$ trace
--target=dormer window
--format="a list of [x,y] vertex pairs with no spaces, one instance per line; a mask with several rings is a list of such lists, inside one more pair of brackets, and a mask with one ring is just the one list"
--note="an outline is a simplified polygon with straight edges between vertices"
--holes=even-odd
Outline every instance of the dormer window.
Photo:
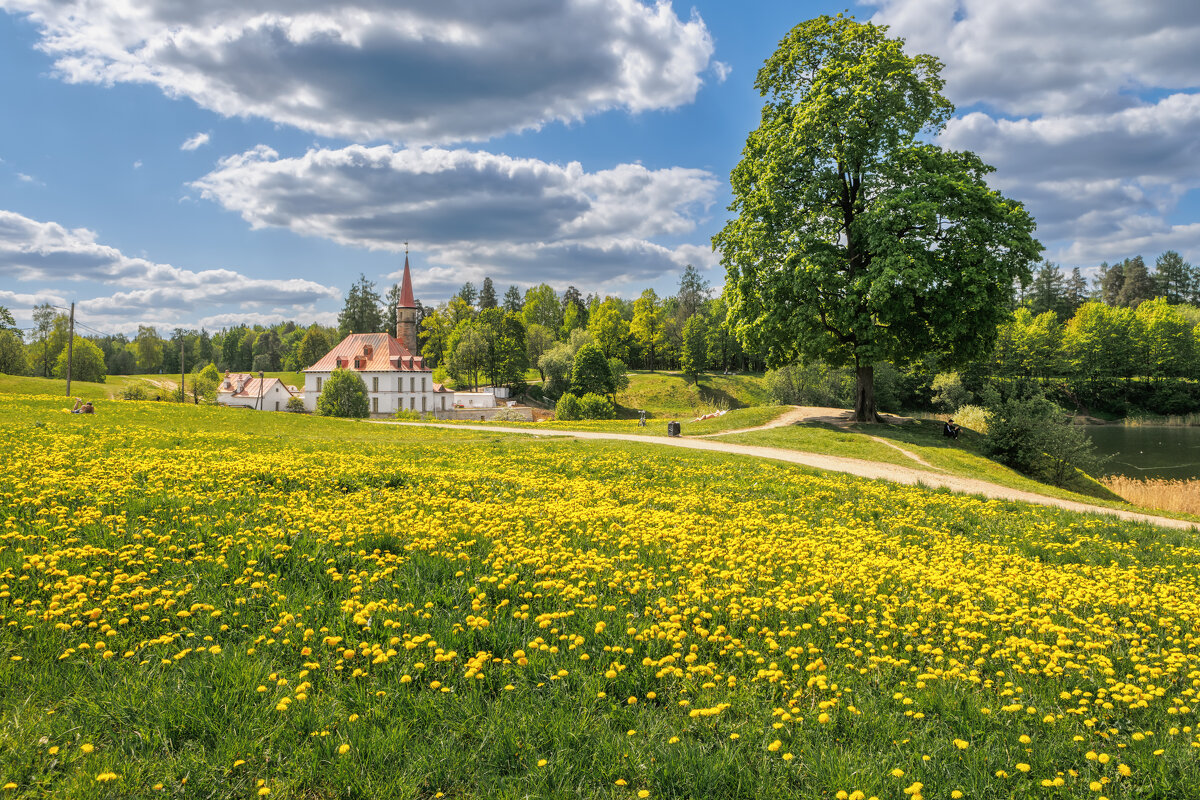
[[372,345],[366,344],[363,348],[363,354],[367,359],[371,358],[373,353],[373,349]]

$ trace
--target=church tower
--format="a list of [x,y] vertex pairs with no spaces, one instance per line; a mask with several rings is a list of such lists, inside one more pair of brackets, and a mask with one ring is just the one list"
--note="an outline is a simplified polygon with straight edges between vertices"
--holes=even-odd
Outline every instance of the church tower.
[[395,338],[413,355],[418,355],[416,323],[416,305],[413,293],[408,256],[406,251],[400,298],[397,307],[397,322]]

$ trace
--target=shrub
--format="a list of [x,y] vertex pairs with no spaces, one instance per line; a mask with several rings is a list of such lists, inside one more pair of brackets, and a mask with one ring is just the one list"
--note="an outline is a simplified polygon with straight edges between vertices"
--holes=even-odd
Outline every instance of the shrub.
[[317,401],[317,410],[320,415],[335,417],[364,418],[370,413],[366,385],[357,373],[344,369],[336,369],[325,383],[322,392]]
[[509,422],[526,422],[530,420],[519,411],[512,408],[503,408],[491,417],[492,421]]
[[580,419],[580,410],[579,399],[573,394],[567,391],[559,400],[556,406],[555,413],[556,419],[562,421],[570,421]]
[[122,390],[120,395],[123,400],[134,401],[145,401],[147,398],[147,393],[144,387],[140,384],[132,384],[127,386]]
[[803,364],[799,363],[784,366],[768,372],[766,378],[769,393],[776,403],[790,405],[837,406],[844,407],[852,404],[854,378],[845,370],[833,369],[820,360]]
[[285,406],[285,411],[292,413],[304,413],[305,408],[303,399],[298,397],[290,397]]
[[588,393],[579,398],[578,407],[579,419],[613,419],[617,416],[614,405],[606,398],[594,393]]
[[975,405],[962,405],[952,415],[956,425],[984,434],[988,433],[988,411],[982,407]]
[[410,409],[398,409],[393,416],[393,419],[401,421],[420,421],[424,418],[421,413]]
[[939,373],[934,379],[931,387],[933,391],[933,403],[941,411],[950,413],[972,402],[973,398],[972,393],[963,386],[959,373],[955,372]]
[[1070,424],[1064,413],[1040,392],[1023,389],[997,402],[988,411],[988,434],[985,443],[985,451],[995,459],[1022,472],[1047,480],[1057,486],[1063,485],[1079,469],[1085,472],[1095,472],[1103,461],[1096,453],[1094,445],[1081,429]]

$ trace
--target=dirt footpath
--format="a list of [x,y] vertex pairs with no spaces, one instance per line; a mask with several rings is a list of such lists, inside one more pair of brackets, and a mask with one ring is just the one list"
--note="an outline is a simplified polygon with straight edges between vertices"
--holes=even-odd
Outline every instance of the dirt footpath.
[[[1002,486],[985,481],[891,464],[770,447],[720,442],[711,435],[703,438],[666,438],[602,432],[508,428],[484,425],[444,425],[433,423],[410,423],[381,420],[379,424],[408,425],[520,435],[570,437],[582,439],[636,442],[649,446],[672,447],[749,456],[791,463],[873,479],[881,479],[905,484],[948,489],[955,492],[1056,507],[1074,511],[1109,515],[1128,520],[1146,522],[1166,527],[1192,529],[1197,527],[1194,523],[1168,518],[1114,509],[1051,497]],[[830,419],[845,420],[845,411],[838,409],[799,407],[766,425],[745,430],[784,426],[801,420]]]

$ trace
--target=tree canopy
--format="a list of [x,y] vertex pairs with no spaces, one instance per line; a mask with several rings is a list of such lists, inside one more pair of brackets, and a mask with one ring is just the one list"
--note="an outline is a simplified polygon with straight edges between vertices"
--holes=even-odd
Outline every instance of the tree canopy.
[[317,412],[321,415],[333,417],[366,418],[369,414],[369,404],[366,386],[359,374],[353,371],[339,368],[334,370],[324,384],[323,389],[317,400]]
[[1015,281],[1027,282],[1041,246],[1032,236],[1034,223],[1021,205],[988,188],[984,177],[992,170],[971,152],[949,152],[918,138],[942,129],[954,108],[942,94],[941,63],[931,55],[906,55],[902,40],[887,37],[887,28],[840,16],[822,16],[794,27],[757,75],[756,87],[766,99],[759,128],[749,134],[742,159],[730,175],[736,215],[713,240],[726,269],[729,310],[737,336],[749,348],[765,350],[769,363],[780,364],[802,357],[854,363],[857,376],[855,415],[860,421],[876,420],[873,364],[885,358],[902,363],[928,353],[940,353],[948,364],[983,354],[992,343],[998,323],[1009,314]]

